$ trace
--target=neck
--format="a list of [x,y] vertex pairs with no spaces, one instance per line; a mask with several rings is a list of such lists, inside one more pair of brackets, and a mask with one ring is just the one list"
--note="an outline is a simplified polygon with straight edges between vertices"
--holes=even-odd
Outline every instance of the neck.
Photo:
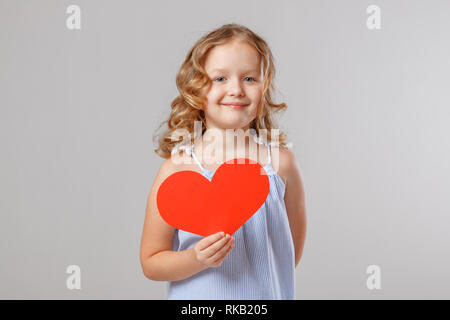
[[249,126],[240,130],[236,130],[216,128],[207,128],[204,134],[199,136],[194,143],[194,150],[197,158],[202,159],[206,163],[212,165],[216,164],[218,165],[234,158],[255,158],[262,151],[259,145],[253,141],[253,137],[247,130]]

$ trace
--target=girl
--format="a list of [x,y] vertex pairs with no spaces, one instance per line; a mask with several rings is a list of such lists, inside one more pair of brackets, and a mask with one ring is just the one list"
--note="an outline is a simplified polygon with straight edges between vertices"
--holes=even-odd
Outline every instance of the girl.
[[[168,299],[294,299],[294,270],[301,258],[306,234],[306,219],[303,183],[293,154],[286,146],[286,138],[283,133],[274,138],[272,132],[275,127],[272,112],[286,109],[286,104],[276,104],[272,102],[273,79],[275,70],[272,54],[266,42],[246,27],[235,24],[227,24],[213,31],[200,39],[189,52],[177,76],[177,84],[180,94],[172,103],[172,112],[168,121],[168,130],[159,142],[158,154],[167,159],[161,166],[148,196],[146,214],[141,242],[140,259],[144,275],[150,279],[160,281],[168,281]],[[235,154],[246,154],[246,149],[255,150],[252,146],[257,146],[263,156],[260,162],[254,152],[245,157],[260,163],[268,174],[270,190],[265,202],[255,214],[231,236],[220,232],[204,237],[173,228],[162,219],[156,206],[156,194],[161,183],[170,175],[181,170],[196,171],[211,180],[215,171],[223,162],[236,158]],[[245,142],[244,148],[222,144],[225,139],[216,139],[214,144],[206,139],[211,128],[224,137],[227,129],[250,130],[255,138]],[[184,128],[189,134],[189,145],[184,145],[173,139],[175,131]],[[222,160],[213,164],[204,151],[212,147],[215,154],[225,150]],[[190,134],[194,132],[194,123],[200,121],[203,125],[200,136],[191,141]],[[182,148],[181,162],[173,160]],[[267,136],[267,140],[261,140],[263,130]],[[278,173],[273,169],[279,167]]]

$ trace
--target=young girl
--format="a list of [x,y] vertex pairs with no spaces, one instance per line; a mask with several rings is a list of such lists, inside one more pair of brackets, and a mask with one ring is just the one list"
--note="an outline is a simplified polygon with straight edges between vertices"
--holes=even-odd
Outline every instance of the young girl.
[[[276,104],[272,102],[273,79],[275,70],[271,52],[266,42],[246,27],[235,24],[227,24],[202,37],[189,52],[177,76],[177,84],[180,94],[172,103],[172,112],[168,121],[168,130],[160,141],[157,151],[166,160],[161,166],[148,196],[146,214],[141,242],[140,258],[144,275],[150,279],[160,281],[168,281],[168,299],[294,299],[294,270],[301,258],[306,234],[306,219],[303,183],[293,153],[287,148],[284,133],[273,138],[271,129],[275,129],[272,113],[286,108],[286,104]],[[169,225],[161,218],[156,203],[156,197],[159,186],[169,175],[182,170],[196,171],[211,181],[216,169],[224,162],[237,157],[236,154],[245,154],[247,158],[259,162],[268,175],[270,190],[265,202],[256,213],[241,226],[232,236],[221,232],[204,237],[177,229]],[[244,148],[226,145],[226,129],[239,129],[253,131],[253,139],[246,140]],[[193,134],[196,120],[203,124],[200,136],[186,146],[173,139],[176,129],[184,129]],[[222,160],[211,165],[205,150],[212,148],[215,153],[220,149],[225,150]],[[225,138],[215,140],[215,145],[206,138],[211,129]],[[255,150],[252,146],[258,146],[262,160],[253,152],[246,154],[246,149]],[[174,155],[179,153],[183,149],[180,159],[184,161],[174,161]],[[267,136],[265,142],[260,134],[264,131]]]

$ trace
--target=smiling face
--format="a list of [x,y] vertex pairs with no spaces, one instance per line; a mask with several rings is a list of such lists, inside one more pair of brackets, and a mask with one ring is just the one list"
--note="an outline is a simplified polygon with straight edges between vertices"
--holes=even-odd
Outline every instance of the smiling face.
[[245,42],[237,40],[233,40],[225,44],[216,46],[209,51],[204,67],[211,81],[211,86],[206,94],[207,102],[205,110],[205,118],[207,128],[230,129],[243,129],[244,131],[249,128],[252,121],[257,115],[257,110],[261,100],[263,88],[263,83],[261,65],[261,57],[255,48]]

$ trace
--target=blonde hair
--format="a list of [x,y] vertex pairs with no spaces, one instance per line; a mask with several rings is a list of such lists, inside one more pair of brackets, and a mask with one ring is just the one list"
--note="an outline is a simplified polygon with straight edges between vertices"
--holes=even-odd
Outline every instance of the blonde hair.
[[[206,97],[202,94],[203,90],[209,86],[210,80],[204,68],[204,64],[209,51],[214,47],[228,42],[235,39],[244,41],[254,47],[260,55],[263,61],[264,81],[261,103],[256,118],[250,123],[250,128],[255,130],[258,137],[261,129],[266,129],[267,141],[271,142],[274,138],[271,133],[271,129],[278,129],[272,116],[272,112],[278,112],[287,108],[286,103],[275,104],[272,100],[272,95],[274,90],[273,81],[275,73],[274,59],[268,44],[260,37],[245,26],[233,23],[224,25],[201,37],[189,51],[176,77],[176,83],[180,94],[172,101],[170,117],[159,126],[156,131],[166,122],[169,128],[162,136],[156,135],[158,139],[158,146],[154,152],[163,158],[170,158],[173,148],[184,138],[174,135],[175,131],[186,129],[193,141],[194,121],[202,121],[202,136],[206,128],[205,114],[203,108],[207,102]],[[279,145],[286,147],[286,134],[278,130],[279,134],[277,138]]]

